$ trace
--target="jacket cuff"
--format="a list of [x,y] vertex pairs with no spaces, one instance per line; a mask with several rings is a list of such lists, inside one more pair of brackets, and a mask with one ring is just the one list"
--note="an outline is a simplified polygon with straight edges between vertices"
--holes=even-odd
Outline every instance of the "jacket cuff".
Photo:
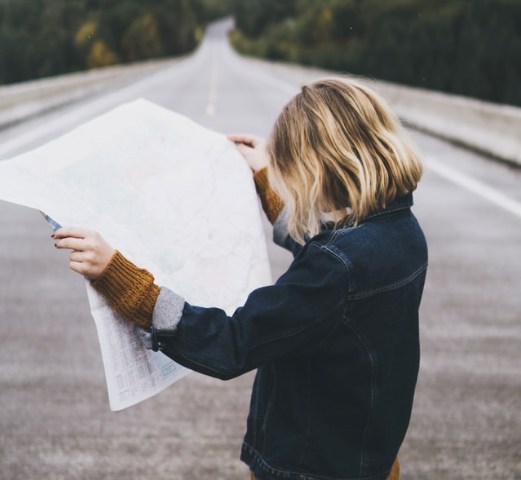
[[150,330],[152,325],[152,317],[155,304],[160,291],[159,287],[154,284],[154,276],[146,270],[138,267],[124,257],[117,249],[108,265],[99,277],[91,282],[92,286],[105,297],[113,309],[124,318],[132,321],[143,329]]
[[274,190],[270,187],[268,175],[268,167],[265,167],[255,172],[254,176],[254,180],[257,192],[261,200],[262,207],[270,222],[273,224],[283,209],[284,205],[281,199]]
[[160,350],[164,347],[161,337],[171,337],[175,335],[177,330],[178,325],[182,317],[185,303],[184,298],[165,287],[161,287],[153,312],[152,323],[152,349],[156,351]]

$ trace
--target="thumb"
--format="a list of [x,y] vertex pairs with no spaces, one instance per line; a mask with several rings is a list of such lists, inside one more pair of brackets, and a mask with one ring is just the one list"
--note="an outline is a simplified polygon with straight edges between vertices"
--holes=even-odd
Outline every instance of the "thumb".
[[237,144],[235,145],[238,151],[245,157],[253,151],[253,148],[248,146],[244,144]]

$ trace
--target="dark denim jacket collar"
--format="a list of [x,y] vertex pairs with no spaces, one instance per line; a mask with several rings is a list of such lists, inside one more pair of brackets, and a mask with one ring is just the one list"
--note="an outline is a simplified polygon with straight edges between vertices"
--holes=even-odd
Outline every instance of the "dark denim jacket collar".
[[[377,209],[363,219],[360,223],[364,223],[373,219],[391,214],[401,210],[405,210],[411,208],[413,204],[413,196],[411,192],[402,196],[396,198],[387,205],[386,207]],[[338,224],[328,223],[324,224],[322,231],[333,230],[340,228],[348,228],[354,226],[354,221],[348,219]]]
[[413,197],[411,192],[402,196],[398,197],[389,203],[385,208],[381,208],[377,209],[363,219],[362,223],[373,218],[387,215],[402,210],[408,209],[412,207],[413,203]]
[[[409,209],[413,204],[413,197],[411,192],[402,196],[396,198],[383,208],[379,208],[375,210],[361,221],[360,224],[370,221],[374,219],[389,215],[401,210]],[[344,228],[349,228],[354,226],[354,222],[350,219],[347,219],[338,223],[328,222],[322,222],[320,235],[321,234]],[[303,236],[306,244],[311,238],[307,233]]]

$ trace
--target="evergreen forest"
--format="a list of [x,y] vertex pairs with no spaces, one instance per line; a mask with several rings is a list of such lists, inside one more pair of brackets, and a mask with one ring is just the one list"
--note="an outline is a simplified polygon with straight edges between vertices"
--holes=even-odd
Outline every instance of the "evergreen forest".
[[244,53],[274,60],[293,62],[383,79],[404,84],[470,96],[495,102],[521,105],[521,0],[250,0],[236,3],[235,10],[237,28],[231,36],[236,49]]
[[202,36],[205,24],[211,19],[229,12],[227,0],[0,0],[0,84],[11,83],[74,71],[167,56],[174,56],[188,52],[195,48]]
[[503,103],[521,105],[521,0],[149,0],[0,0],[0,85],[74,71],[187,53],[197,46],[209,21],[224,15],[235,15],[236,27],[229,37],[239,52],[272,60],[305,64]]

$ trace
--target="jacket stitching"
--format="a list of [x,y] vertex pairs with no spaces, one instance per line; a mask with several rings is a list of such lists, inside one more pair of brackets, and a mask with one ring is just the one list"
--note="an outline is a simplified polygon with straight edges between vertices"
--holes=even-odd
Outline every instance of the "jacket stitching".
[[261,431],[263,436],[263,451],[267,450],[266,449],[267,439],[267,426],[269,417],[272,410],[275,400],[276,390],[277,392],[276,383],[277,378],[276,376],[275,369],[271,363],[270,367],[273,378],[273,387],[265,413]]
[[[257,344],[251,347],[252,351],[260,347],[277,340],[297,335],[313,327],[324,320],[330,317],[340,304],[345,301],[344,296],[337,302],[332,308],[319,317],[313,322],[308,325],[305,325],[298,329],[284,333],[265,339],[265,341]],[[307,248],[313,247],[330,254],[334,256],[336,259],[340,260],[347,270],[347,268],[345,262],[343,262],[341,258],[333,252],[318,245],[313,243],[310,243]],[[347,271],[348,277],[349,279],[349,272]]]
[[[325,245],[320,248],[334,257],[342,263],[346,272],[348,279],[348,292],[351,292],[355,287],[351,270],[348,260],[339,255],[338,253],[331,249],[330,245],[331,241]],[[331,240],[336,236],[337,232],[336,231]]]
[[380,474],[369,476],[362,476],[340,479],[339,477],[335,477],[315,475],[311,475],[307,473],[288,470],[283,470],[275,468],[266,462],[260,453],[253,447],[244,441],[243,444],[254,456],[254,460],[261,468],[269,473],[286,478],[287,478],[291,475],[300,479],[307,480],[371,480],[378,479],[389,473],[389,471],[383,472]]
[[[181,349],[175,348],[174,350],[177,354],[188,362],[201,367],[205,370],[210,371],[222,376],[227,376],[231,372],[226,372],[222,370],[218,370],[191,358],[185,354]],[[167,351],[169,350],[168,348]]]
[[305,411],[306,419],[305,438],[301,456],[297,464],[298,465],[302,466],[306,457],[306,453],[308,448],[310,435],[309,409],[309,403],[310,405],[309,397],[309,393],[311,389],[310,380],[310,372],[309,365],[311,361],[308,357],[306,364],[306,400],[305,405],[306,413]]
[[[254,411],[259,411],[259,407],[260,401],[259,399],[260,395],[260,385],[263,380],[260,377],[262,374],[260,370],[257,370],[252,393],[255,392],[255,398],[252,394],[252,402],[254,406]],[[258,422],[254,421],[252,424],[252,436],[256,444],[259,440]]]
[[370,362],[371,370],[371,386],[370,393],[369,412],[368,412],[361,445],[360,468],[360,474],[362,476],[365,462],[365,447],[368,435],[370,421],[372,416],[374,400],[375,388],[376,362],[367,342],[364,336],[349,322],[345,322],[345,325],[356,335],[366,352]]
[[356,294],[349,295],[346,300],[358,300],[362,299],[367,298],[374,295],[391,291],[406,285],[410,283],[427,269],[428,264],[427,263],[421,267],[409,276],[402,280],[386,286],[360,293]]
[[375,213],[366,217],[361,221],[363,221],[379,217],[386,216],[390,214],[394,214],[401,211],[406,210],[410,210],[411,205],[398,205],[400,206],[393,207],[381,212]]
[[383,210],[369,215],[362,220],[364,220],[373,218],[388,215],[386,214],[392,213],[403,210],[410,210],[413,205],[412,197],[405,200],[392,207],[387,207]]

